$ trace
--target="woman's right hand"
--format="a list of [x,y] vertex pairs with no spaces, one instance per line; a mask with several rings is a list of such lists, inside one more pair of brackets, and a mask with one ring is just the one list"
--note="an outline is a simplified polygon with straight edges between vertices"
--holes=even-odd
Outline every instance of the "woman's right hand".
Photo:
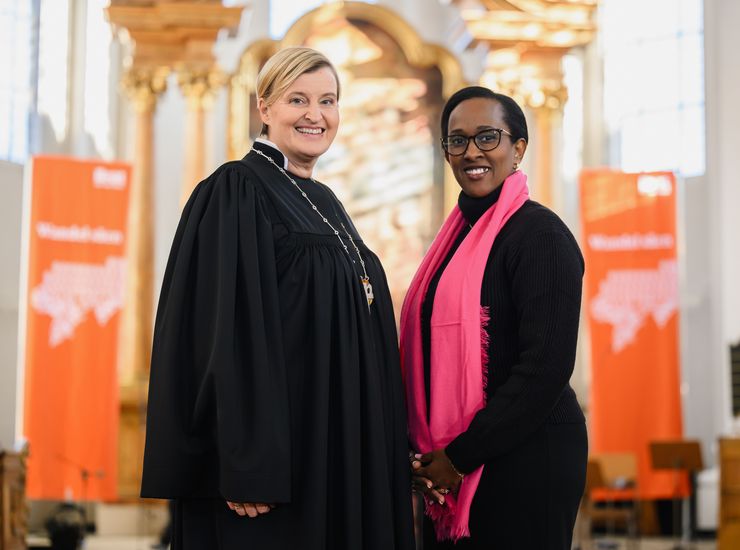
[[431,480],[417,475],[412,475],[412,489],[421,493],[427,498],[441,505],[444,505],[445,499],[444,495],[434,489]]
[[416,473],[416,470],[421,466],[421,462],[415,458],[413,452],[409,454],[410,461],[412,490],[420,492],[427,498],[443,505],[445,501],[444,495],[434,488],[431,480]]
[[261,514],[265,514],[271,511],[275,506],[274,504],[258,503],[239,503],[228,501],[227,502],[228,507],[242,517],[246,515],[252,518],[254,518]]

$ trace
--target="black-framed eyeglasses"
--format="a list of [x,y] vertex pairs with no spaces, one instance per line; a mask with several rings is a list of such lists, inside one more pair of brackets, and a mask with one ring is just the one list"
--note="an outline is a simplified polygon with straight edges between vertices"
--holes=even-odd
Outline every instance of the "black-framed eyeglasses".
[[460,134],[454,134],[441,138],[442,148],[449,154],[455,156],[463,155],[466,151],[472,139],[481,151],[490,151],[495,149],[500,145],[502,133],[512,137],[512,133],[500,128],[491,128],[482,131],[472,136],[467,136]]

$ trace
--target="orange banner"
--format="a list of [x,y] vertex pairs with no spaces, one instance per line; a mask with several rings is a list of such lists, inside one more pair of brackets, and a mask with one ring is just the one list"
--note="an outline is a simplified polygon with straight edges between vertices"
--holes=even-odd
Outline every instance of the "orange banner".
[[63,157],[35,157],[32,162],[30,218],[28,222],[28,264],[26,313],[24,431],[29,444],[27,496],[39,499],[111,500],[117,497],[117,446],[119,409],[116,361],[119,312],[123,305],[125,261],[124,250],[130,174],[129,164],[77,160]]
[[651,468],[649,445],[651,441],[681,439],[683,430],[680,394],[678,272],[676,249],[676,185],[674,175],[666,172],[634,174],[605,170],[583,171],[580,179],[583,245],[586,262],[586,303],[591,345],[591,362],[590,431],[592,452],[634,452],[638,460],[638,490],[643,498],[667,498],[683,493],[685,480],[669,471],[656,471]]

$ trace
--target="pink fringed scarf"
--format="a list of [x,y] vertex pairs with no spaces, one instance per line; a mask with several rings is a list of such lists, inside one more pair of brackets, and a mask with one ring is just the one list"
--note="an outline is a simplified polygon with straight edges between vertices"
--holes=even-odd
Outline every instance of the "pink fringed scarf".
[[[460,245],[441,276],[435,296],[435,305],[431,320],[431,375],[430,392],[431,410],[428,422],[421,335],[421,305],[430,281],[466,222],[457,206],[451,212],[424,258],[411,284],[403,305],[401,317],[401,354],[406,388],[410,436],[417,451],[424,453],[447,446],[454,438],[467,429],[476,412],[485,406],[485,392],[487,365],[487,331],[488,313],[480,307],[480,294],[484,271],[494,240],[502,227],[529,197],[526,176],[517,170],[505,180],[499,199],[478,221]],[[470,507],[482,473],[482,466],[465,477],[456,496],[447,494],[444,507],[427,500],[426,512],[434,521],[438,540],[450,539],[455,541],[470,536],[468,523]]]

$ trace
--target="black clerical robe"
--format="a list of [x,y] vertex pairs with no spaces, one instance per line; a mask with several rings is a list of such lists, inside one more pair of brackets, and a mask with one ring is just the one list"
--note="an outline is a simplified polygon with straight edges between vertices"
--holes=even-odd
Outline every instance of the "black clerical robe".
[[[251,151],[243,160],[224,164],[195,189],[183,212],[170,253],[157,312],[150,382],[142,497],[175,498],[174,549],[218,549],[412,550],[413,538],[405,414],[393,310],[385,276],[378,258],[365,246],[339,201],[325,185],[293,176],[299,187],[341,233],[348,250],[290,181],[263,157]],[[224,501],[277,503],[271,512],[254,519],[235,515]],[[345,230],[351,234],[364,260],[374,291],[374,301],[369,308],[360,279],[362,268]],[[263,143],[254,145],[282,166],[282,153]]]

